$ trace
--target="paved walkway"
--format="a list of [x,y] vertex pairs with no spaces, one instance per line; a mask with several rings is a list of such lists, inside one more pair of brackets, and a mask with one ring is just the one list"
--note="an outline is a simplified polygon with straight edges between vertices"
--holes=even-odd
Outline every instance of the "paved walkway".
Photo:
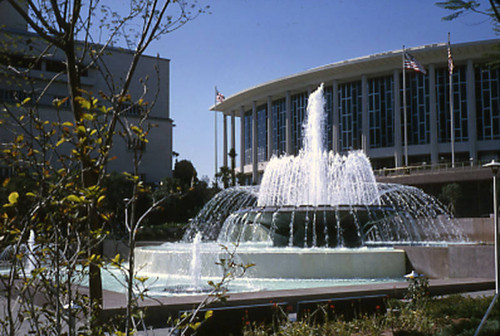
[[[378,283],[366,285],[342,286],[290,290],[280,290],[231,294],[225,304],[217,303],[211,304],[210,309],[229,310],[241,307],[263,307],[275,304],[285,304],[296,308],[302,302],[355,299],[360,301],[364,298],[382,297],[403,298],[408,288],[408,283],[403,281],[391,283]],[[161,326],[161,321],[165,321],[167,316],[178,316],[180,312],[194,309],[205,296],[181,296],[179,297],[165,297],[154,300],[148,299],[142,302],[140,306],[147,307],[148,325]],[[469,293],[481,291],[489,291],[495,288],[494,279],[465,278],[467,279],[433,279],[429,281],[431,295],[435,296],[459,293]],[[125,295],[111,292],[106,292],[104,298],[105,315],[110,316],[122,312],[125,305]]]

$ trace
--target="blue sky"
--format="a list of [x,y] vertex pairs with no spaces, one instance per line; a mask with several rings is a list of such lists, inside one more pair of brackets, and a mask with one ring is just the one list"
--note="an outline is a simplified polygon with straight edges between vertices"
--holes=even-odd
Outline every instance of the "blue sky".
[[[217,0],[208,1],[199,0],[200,4],[210,4],[210,14],[203,14],[177,31],[165,36],[150,47],[148,54],[160,56],[171,60],[170,92],[171,96],[171,116],[174,120],[173,149],[180,154],[179,159],[191,160],[198,172],[198,177],[205,175],[212,179],[214,172],[214,113],[208,110],[214,102],[214,85],[227,97],[240,91],[261,83],[330,63],[386,51],[401,49],[403,44],[410,47],[447,41],[447,33],[451,32],[451,43],[455,43],[496,38],[490,22],[480,15],[471,14],[449,22],[440,19],[450,13],[436,6],[435,1],[427,0]],[[222,166],[222,116],[218,115],[218,164]],[[239,155],[239,122],[237,122],[236,148]]]

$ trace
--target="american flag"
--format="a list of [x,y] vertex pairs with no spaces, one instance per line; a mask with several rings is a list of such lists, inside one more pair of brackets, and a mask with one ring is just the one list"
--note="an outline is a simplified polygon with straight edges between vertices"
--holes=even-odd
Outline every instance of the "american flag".
[[425,74],[427,73],[424,67],[410,54],[405,52],[404,57],[404,66],[406,69],[410,69]]
[[451,51],[450,43],[448,41],[448,66],[449,74],[451,75],[453,74],[454,64],[452,56]]
[[217,91],[216,97],[216,101],[220,103],[222,103],[225,99],[225,97],[221,92]]

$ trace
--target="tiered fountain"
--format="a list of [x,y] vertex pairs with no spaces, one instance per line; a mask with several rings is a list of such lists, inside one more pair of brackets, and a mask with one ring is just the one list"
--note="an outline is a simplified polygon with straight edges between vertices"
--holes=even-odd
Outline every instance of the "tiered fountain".
[[136,251],[138,263],[144,265],[143,271],[148,274],[167,274],[190,273],[181,265],[188,265],[192,256],[191,249],[185,245],[201,232],[204,237],[196,257],[201,259],[201,276],[218,276],[221,270],[214,264],[218,258],[216,242],[227,245],[238,242],[238,255],[243,262],[256,264],[246,276],[257,278],[289,278],[293,279],[330,278],[361,278],[400,277],[405,273],[405,257],[403,251],[373,246],[407,243],[422,243],[463,240],[450,221],[444,208],[433,198],[417,188],[393,184],[376,183],[368,158],[359,150],[345,155],[324,151],[324,133],[325,125],[323,85],[309,97],[306,120],[304,126],[304,147],[297,156],[274,157],[268,163],[260,187],[237,187],[224,190],[213,198],[194,219],[186,234],[184,243],[168,244],[156,249],[141,248]]

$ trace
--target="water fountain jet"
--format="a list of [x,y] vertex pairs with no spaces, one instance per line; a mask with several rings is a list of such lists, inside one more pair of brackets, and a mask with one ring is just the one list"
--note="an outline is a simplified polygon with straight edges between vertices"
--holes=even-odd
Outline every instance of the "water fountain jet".
[[[216,242],[226,245],[238,242],[238,257],[244,263],[256,264],[247,274],[248,278],[291,279],[400,277],[405,274],[405,254],[402,250],[371,248],[365,246],[423,242],[462,241],[463,237],[447,219],[448,214],[438,201],[417,188],[393,184],[382,184],[376,182],[369,160],[363,152],[356,151],[343,155],[325,151],[323,142],[325,125],[323,85],[309,96],[306,120],[304,126],[304,147],[296,157],[290,156],[274,157],[268,162],[260,187],[235,187],[224,190],[213,198],[193,220],[183,239],[188,243],[200,232],[204,235],[199,254],[203,276],[212,276],[221,270],[216,267],[217,254]],[[178,246],[170,244],[156,249],[141,249],[136,252],[137,258],[147,266],[143,269],[168,274],[175,273],[179,253],[189,258],[190,253],[181,242]]]

